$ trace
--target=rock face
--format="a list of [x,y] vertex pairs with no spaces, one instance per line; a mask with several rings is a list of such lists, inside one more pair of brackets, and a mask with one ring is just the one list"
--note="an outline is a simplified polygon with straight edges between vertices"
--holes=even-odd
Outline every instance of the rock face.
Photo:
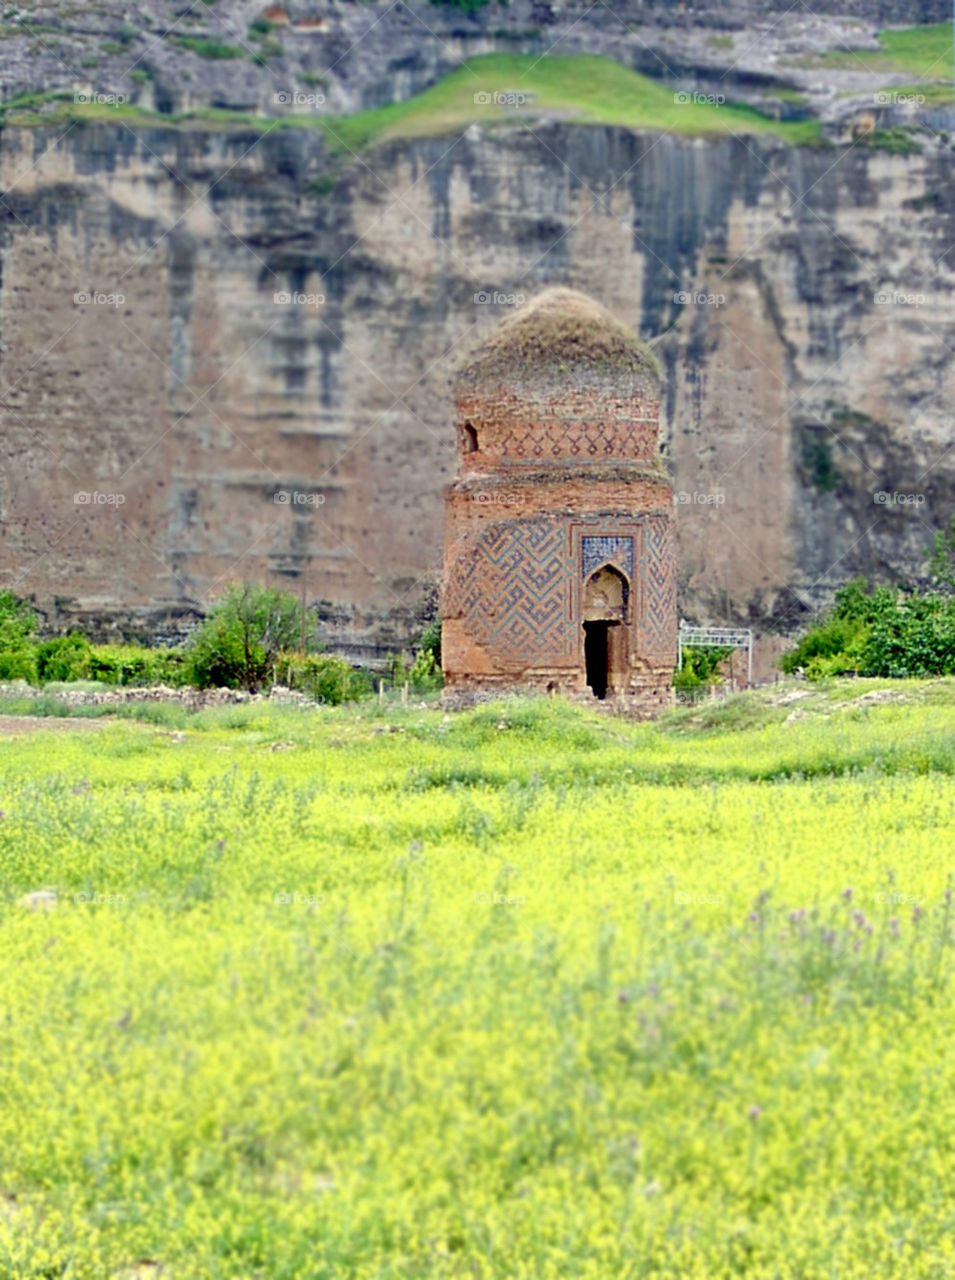
[[[689,88],[697,86],[741,100],[779,84],[812,91],[820,74],[805,62],[828,50],[857,51],[847,70],[826,72],[830,89],[884,87],[885,69],[868,77],[865,54],[878,48],[876,32],[886,26],[947,22],[952,16],[949,0],[817,0],[810,6],[785,0],[617,0],[612,9],[583,0],[490,0],[469,11],[460,3],[431,0],[312,0],[308,3],[263,6],[259,0],[184,5],[178,0],[142,0],[134,7],[121,0],[102,0],[95,6],[37,2],[28,12],[8,9],[0,26],[0,84],[5,98],[39,90],[111,95],[166,114],[212,107],[281,115],[291,111],[347,114],[405,99],[425,89],[464,60],[491,52],[528,55],[601,53],[644,73]],[[811,105],[822,112],[839,106],[834,95]]]
[[229,579],[258,576],[308,595],[342,653],[374,659],[413,632],[435,598],[442,548],[442,490],[453,474],[455,434],[450,378],[464,345],[489,331],[517,300],[554,283],[578,288],[602,302],[651,343],[665,370],[664,441],[674,472],[682,615],[785,634],[852,574],[918,576],[932,531],[948,521],[955,495],[950,405],[955,401],[955,187],[952,152],[928,139],[920,153],[896,155],[856,148],[794,149],[768,139],[695,140],[538,120],[533,125],[392,143],[336,169],[320,135],[307,131],[252,132],[110,124],[3,130],[1,328],[3,380],[0,474],[0,585],[37,598],[51,624],[172,637],[194,620]]

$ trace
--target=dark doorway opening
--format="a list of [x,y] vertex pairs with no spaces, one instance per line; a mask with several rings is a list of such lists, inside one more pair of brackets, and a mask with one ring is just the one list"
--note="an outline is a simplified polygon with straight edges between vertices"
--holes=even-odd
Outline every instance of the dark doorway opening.
[[478,439],[476,430],[470,422],[466,422],[463,427],[464,439],[464,453],[472,453],[478,451]]
[[602,700],[606,697],[608,681],[610,642],[610,629],[613,623],[606,621],[592,621],[584,623],[584,649],[586,676],[587,683],[595,697]]

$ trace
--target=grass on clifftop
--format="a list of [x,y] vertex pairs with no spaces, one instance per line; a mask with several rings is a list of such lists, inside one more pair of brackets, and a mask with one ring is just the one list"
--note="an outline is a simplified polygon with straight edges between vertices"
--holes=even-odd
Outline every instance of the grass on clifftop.
[[746,106],[688,101],[674,89],[601,56],[545,57],[497,54],[474,58],[413,99],[329,124],[330,132],[349,147],[361,145],[372,137],[410,137],[455,131],[473,123],[520,123],[542,113],[560,115],[569,120],[691,135],[772,133],[798,143],[813,142],[819,134],[815,123],[780,123]]
[[[295,114],[276,120],[250,114],[211,109],[176,117],[149,112],[134,106],[76,105],[69,94],[27,95],[6,104],[5,117],[10,124],[51,124],[56,119],[102,120],[121,119],[131,122],[268,129],[298,127],[324,129],[332,146],[350,152],[387,139],[432,136],[457,132],[473,123],[490,125],[531,123],[542,114],[582,123],[615,125],[636,130],[657,130],[681,135],[772,134],[798,145],[816,142],[820,133],[816,122],[780,123],[747,106],[702,101],[683,101],[686,95],[602,56],[544,57],[492,54],[471,59],[427,90],[405,101],[346,117]],[[35,107],[62,102],[55,110],[38,112]]]
[[834,51],[811,58],[796,59],[799,65],[842,68],[862,72],[911,75],[919,81],[951,81],[953,66],[953,30],[951,22],[904,29],[888,29],[879,32],[880,51],[854,50]]
[[953,63],[953,27],[951,21],[933,26],[919,27],[902,30],[887,30],[880,32],[879,38],[885,52],[876,56],[880,64],[884,60],[886,66],[927,79],[949,78],[951,74]]

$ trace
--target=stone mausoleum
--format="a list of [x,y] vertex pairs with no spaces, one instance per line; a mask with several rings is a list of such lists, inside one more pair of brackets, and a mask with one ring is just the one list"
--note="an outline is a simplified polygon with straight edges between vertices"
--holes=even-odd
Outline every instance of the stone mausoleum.
[[457,477],[446,492],[442,651],[447,698],[461,703],[514,689],[611,700],[638,715],[652,716],[671,704],[677,641],[676,576],[672,487],[659,452],[660,372],[653,354],[618,320],[590,297],[556,288],[543,293],[503,322],[466,359],[454,383],[459,461]]

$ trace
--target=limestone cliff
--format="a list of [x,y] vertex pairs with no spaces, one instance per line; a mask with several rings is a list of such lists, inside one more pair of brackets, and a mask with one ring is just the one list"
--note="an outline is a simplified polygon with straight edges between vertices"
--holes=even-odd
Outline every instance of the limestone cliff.
[[464,343],[488,330],[519,297],[561,283],[595,296],[651,342],[666,371],[665,446],[675,474],[683,615],[786,633],[852,574],[918,576],[924,548],[955,504],[951,405],[955,399],[955,187],[952,152],[931,140],[910,156],[851,148],[796,149],[769,139],[693,140],[541,120],[531,125],[386,144],[360,160],[334,166],[320,134],[94,124],[4,130],[2,154],[2,436],[0,463],[0,584],[36,598],[56,626],[79,619],[172,635],[231,577],[269,576],[317,602],[342,651],[371,658],[411,632],[434,593],[442,546],[442,490],[453,472],[454,436],[449,377]]
[[[812,6],[784,0],[616,0],[612,6],[579,0],[301,0],[265,5],[259,0],[183,4],[180,0],[101,0],[96,6],[41,0],[28,6],[5,7],[0,24],[0,98],[43,90],[110,95],[165,114],[212,107],[276,115],[298,110],[344,114],[405,100],[425,89],[465,59],[489,52],[532,55],[598,53],[681,88],[723,93],[732,101],[773,99],[776,111],[793,111],[793,94],[779,98],[777,88],[795,90],[809,113],[836,117],[846,108],[845,94],[885,88],[886,70],[867,59],[878,47],[877,32],[884,27],[943,23],[952,17],[950,0],[813,0]],[[822,69],[817,55],[835,51],[848,55]],[[944,77],[951,64],[945,57],[931,74]],[[913,77],[902,74],[887,79],[903,85]]]

